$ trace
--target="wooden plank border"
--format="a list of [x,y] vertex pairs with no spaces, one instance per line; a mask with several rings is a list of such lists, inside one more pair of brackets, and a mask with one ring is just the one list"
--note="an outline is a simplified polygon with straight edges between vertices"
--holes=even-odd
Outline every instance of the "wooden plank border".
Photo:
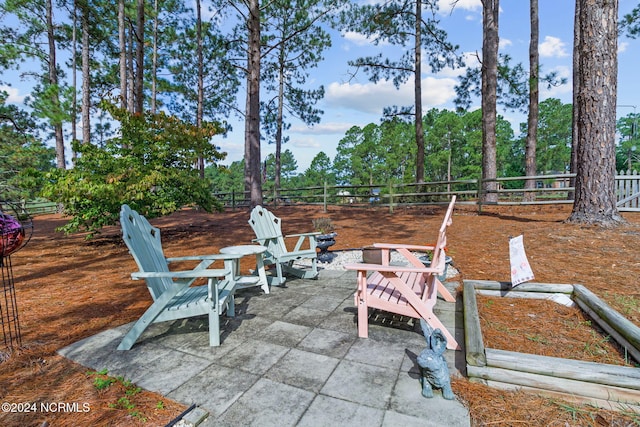
[[570,401],[585,403],[609,409],[640,410],[640,368],[611,365],[506,351],[484,347],[477,306],[476,293],[501,297],[530,298],[547,298],[555,293],[569,296],[627,351],[628,355],[640,363],[640,328],[614,310],[582,285],[527,283],[519,285],[514,289],[509,282],[477,280],[463,280],[464,317],[467,375],[471,381],[481,382],[497,388],[508,389],[520,388],[551,397],[562,397]]

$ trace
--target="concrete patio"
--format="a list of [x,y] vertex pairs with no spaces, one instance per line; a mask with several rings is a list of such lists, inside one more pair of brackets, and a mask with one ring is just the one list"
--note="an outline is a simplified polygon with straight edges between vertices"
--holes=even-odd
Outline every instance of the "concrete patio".
[[[258,288],[243,289],[236,293],[236,318],[222,318],[222,346],[209,347],[207,319],[203,317],[152,325],[129,351],[117,351],[117,346],[131,324],[105,331],[59,350],[61,355],[94,370],[108,370],[109,375],[122,376],[142,387],[189,406],[195,404],[196,408],[185,417],[186,425],[221,426],[470,426],[469,412],[460,402],[443,399],[438,389],[430,400],[422,396],[416,356],[425,348],[425,340],[413,320],[376,312],[370,317],[369,339],[358,338],[353,294],[356,284],[354,271],[321,270],[319,280],[288,279],[285,287],[273,287],[267,296]],[[461,297],[457,303],[437,302],[436,313],[463,347],[464,343]],[[451,375],[459,375],[465,369],[464,351],[448,351],[446,355]],[[451,288],[459,284],[454,282],[446,285]]]

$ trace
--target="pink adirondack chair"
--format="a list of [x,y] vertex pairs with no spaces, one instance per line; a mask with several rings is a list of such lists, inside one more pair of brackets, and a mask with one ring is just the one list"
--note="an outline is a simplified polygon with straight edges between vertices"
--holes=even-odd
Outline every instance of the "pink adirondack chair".
[[[438,233],[436,244],[432,246],[376,243],[372,246],[381,249],[382,264],[348,264],[345,268],[357,271],[357,290],[355,294],[355,303],[358,309],[358,335],[363,338],[368,338],[368,309],[373,308],[415,318],[422,318],[435,329],[440,329],[447,338],[448,349],[460,350],[461,348],[453,336],[436,316],[433,311],[439,293],[445,301],[456,302],[454,297],[437,277],[445,272],[445,263],[446,229],[452,222],[452,214],[456,199],[453,195]],[[408,266],[390,266],[390,250],[395,250],[407,260]],[[431,265],[427,267],[410,251],[432,251]]]

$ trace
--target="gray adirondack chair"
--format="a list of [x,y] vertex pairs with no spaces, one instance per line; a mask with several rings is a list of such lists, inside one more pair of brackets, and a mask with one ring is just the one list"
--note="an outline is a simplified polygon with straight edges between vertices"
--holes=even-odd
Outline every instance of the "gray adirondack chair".
[[[270,276],[271,283],[277,281],[276,285],[285,284],[284,272],[298,277],[316,279],[318,275],[317,264],[317,247],[316,236],[322,233],[316,232],[294,234],[283,236],[281,228],[281,220],[266,209],[257,205],[251,212],[249,223],[256,235],[254,241],[268,248],[264,255],[265,264],[275,264],[277,276],[275,280]],[[311,269],[305,269],[294,267],[294,261],[303,259],[311,259]],[[293,250],[289,251],[286,245],[285,238],[298,238]]]
[[[235,282],[231,270],[231,260],[242,255],[220,255],[190,256],[174,258],[165,258],[161,243],[160,230],[150,225],[146,218],[126,205],[122,205],[120,215],[120,219],[124,240],[140,271],[131,274],[132,280],[144,279],[154,302],[136,322],[119,344],[118,350],[129,350],[148,326],[153,323],[204,315],[208,315],[209,324],[210,346],[220,346],[220,316],[225,310],[229,316],[234,316],[234,300]],[[201,261],[194,269],[183,271],[170,271],[168,263],[180,261]],[[207,278],[208,285],[190,286],[197,278]],[[222,261],[226,267],[219,269],[211,269],[207,268],[216,261]]]

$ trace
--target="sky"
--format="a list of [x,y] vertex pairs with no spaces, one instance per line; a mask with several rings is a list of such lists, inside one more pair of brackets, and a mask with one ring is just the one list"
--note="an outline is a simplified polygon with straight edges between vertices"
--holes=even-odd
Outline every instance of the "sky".
[[[409,106],[413,104],[413,79],[396,90],[391,82],[381,81],[375,84],[361,71],[355,74],[347,62],[362,56],[374,55],[378,53],[393,55],[399,48],[391,45],[374,45],[360,34],[332,32],[332,47],[324,53],[325,60],[316,68],[311,69],[309,82],[315,86],[324,85],[325,97],[317,105],[324,113],[320,123],[311,127],[295,120],[287,134],[290,139],[281,149],[291,151],[298,164],[298,172],[303,173],[321,150],[333,160],[339,142],[351,126],[363,127],[370,123],[380,123],[384,106]],[[568,79],[566,84],[552,89],[540,88],[540,101],[553,96],[567,103],[572,103],[572,51],[574,8],[575,0],[539,0],[540,42],[539,50],[542,74],[553,71]],[[437,17],[452,43],[458,45],[470,65],[477,64],[476,55],[481,55],[482,39],[482,8],[480,0],[459,0],[452,10],[451,0],[439,0],[440,10]],[[520,62],[528,69],[529,28],[529,2],[524,0],[501,0],[499,22],[500,52],[512,56],[512,64]],[[640,104],[640,81],[637,77],[637,71],[640,66],[640,41],[621,36],[618,41],[619,57],[618,86],[618,117],[633,113]],[[423,66],[423,113],[432,108],[452,109],[458,76],[465,73],[463,69],[447,69],[433,75],[427,66]],[[238,118],[230,116],[229,121],[234,130],[225,137],[215,137],[213,142],[227,153],[227,158],[220,163],[227,165],[244,157],[244,123]],[[9,102],[21,105],[31,86],[29,82],[4,76],[1,80],[11,80],[11,87],[0,86],[10,94]],[[517,135],[520,123],[526,121],[524,114],[501,110],[500,114],[511,123]],[[619,0],[620,17],[639,4],[638,0]],[[275,145],[262,141],[262,159],[275,152]],[[472,110],[480,105],[478,99]]]
[[[380,123],[384,106],[413,104],[413,81],[407,83],[398,90],[389,82],[370,83],[367,75],[361,72],[354,76],[347,62],[361,56],[398,50],[393,46],[374,46],[360,35],[333,33],[332,47],[325,55],[326,60],[318,68],[311,71],[314,81],[325,86],[325,97],[318,105],[324,112],[321,123],[312,127],[294,122],[288,134],[291,140],[281,148],[291,150],[298,164],[298,171],[302,173],[321,150],[333,160],[338,143],[348,129],[354,126],[362,127],[370,123]],[[572,61],[574,0],[539,0],[540,38],[540,61],[543,72],[557,71],[561,77],[567,77],[567,84],[550,90],[541,87],[541,100],[551,97],[558,98],[567,103],[572,103]],[[452,12],[449,0],[440,0],[440,12],[438,16],[452,43],[459,45],[469,64],[477,63],[474,58],[476,53],[480,54],[482,45],[482,9],[480,0],[460,0]],[[524,0],[502,0],[499,20],[500,52],[511,55],[512,63],[521,62],[528,68],[529,28],[529,2]],[[636,77],[640,59],[640,41],[621,37],[619,41],[619,68],[618,105],[640,105],[640,83]],[[427,66],[423,66],[423,113],[432,108],[453,109],[455,94],[454,87],[464,70],[445,70],[437,74],[430,74]],[[233,134],[216,142],[229,154],[228,159],[232,161],[243,157],[243,127],[239,126]],[[527,120],[524,115],[507,111],[500,112],[510,122],[517,135],[520,123]],[[628,13],[638,4],[638,0],[620,0],[620,14]],[[262,143],[262,157],[275,152],[275,144]],[[633,112],[633,108],[619,108],[618,113],[623,116]]]

